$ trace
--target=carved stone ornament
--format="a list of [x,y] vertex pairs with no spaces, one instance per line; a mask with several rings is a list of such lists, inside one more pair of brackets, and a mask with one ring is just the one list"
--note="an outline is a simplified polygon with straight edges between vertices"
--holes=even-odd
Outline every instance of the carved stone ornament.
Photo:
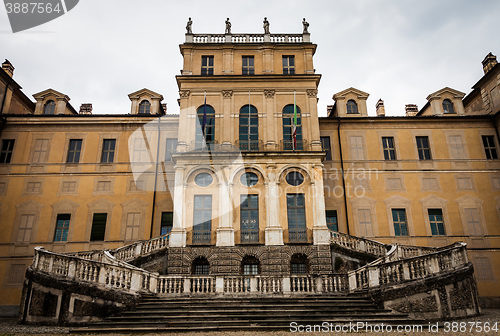
[[233,94],[233,91],[231,90],[223,90],[222,92],[223,98],[231,98]]
[[275,90],[264,90],[265,97],[268,98],[273,98],[275,94]]
[[189,98],[190,92],[190,90],[183,90],[179,91],[180,98]]
[[307,95],[310,97],[315,98],[317,97],[318,90],[314,89],[308,89],[307,91]]

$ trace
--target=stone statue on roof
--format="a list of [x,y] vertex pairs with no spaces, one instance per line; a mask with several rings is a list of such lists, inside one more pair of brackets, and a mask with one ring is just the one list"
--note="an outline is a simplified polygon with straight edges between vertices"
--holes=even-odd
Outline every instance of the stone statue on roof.
[[305,20],[307,19],[303,18],[303,23],[302,21],[303,27],[303,32],[304,34],[308,34],[309,33],[308,31],[309,23]]
[[231,34],[231,24],[229,20],[229,18],[227,18],[227,20],[225,22],[226,25],[225,34]]
[[263,22],[264,34],[269,34],[269,20],[268,22],[267,17],[265,17]]
[[186,26],[186,33],[188,34],[192,34],[192,21],[190,16]]

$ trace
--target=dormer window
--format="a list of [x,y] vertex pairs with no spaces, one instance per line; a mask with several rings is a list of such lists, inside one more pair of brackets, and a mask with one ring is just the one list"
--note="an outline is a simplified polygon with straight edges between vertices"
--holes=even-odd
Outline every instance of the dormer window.
[[358,108],[357,103],[353,100],[352,99],[347,102],[347,114],[358,114]]
[[51,115],[55,114],[55,109],[56,105],[54,101],[52,100],[51,100],[47,102],[44,107],[44,114],[51,114]]
[[445,99],[442,104],[443,105],[443,109],[445,114],[453,114],[455,113],[453,104],[449,99]]
[[145,100],[141,102],[139,106],[139,114],[150,114],[150,109],[151,105],[149,101]]

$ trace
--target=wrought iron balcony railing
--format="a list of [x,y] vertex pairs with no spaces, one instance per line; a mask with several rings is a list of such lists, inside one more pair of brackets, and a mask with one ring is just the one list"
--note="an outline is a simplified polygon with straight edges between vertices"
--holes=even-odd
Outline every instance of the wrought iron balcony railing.
[[291,140],[281,140],[280,143],[280,151],[304,151],[308,150],[307,141],[308,140],[295,140],[297,141]]
[[307,243],[307,230],[305,229],[300,229],[298,230],[289,230],[288,234],[290,243]]
[[192,242],[192,244],[201,245],[209,245],[211,242],[211,231],[207,230],[196,230],[198,231],[193,231]]
[[238,140],[236,141],[236,145],[240,150],[241,151],[255,151],[255,152],[264,150],[262,141],[260,140]]
[[259,230],[242,230],[240,233],[240,237],[241,243],[259,243]]

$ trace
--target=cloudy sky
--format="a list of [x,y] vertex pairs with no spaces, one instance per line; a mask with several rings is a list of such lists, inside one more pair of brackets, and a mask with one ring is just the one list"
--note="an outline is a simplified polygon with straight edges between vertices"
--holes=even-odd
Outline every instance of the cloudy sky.
[[268,16],[271,33],[300,33],[302,29],[301,21],[304,16],[310,24],[311,41],[319,45],[315,57],[315,69],[322,77],[319,89],[319,115],[326,115],[326,105],[333,104],[332,95],[351,86],[369,93],[368,108],[371,115],[375,115],[375,104],[379,98],[384,99],[387,115],[403,115],[405,104],[413,103],[421,107],[425,104],[427,95],[446,86],[468,93],[471,87],[483,75],[481,62],[488,52],[500,55],[500,39],[498,33],[500,1],[496,0],[308,0],[203,1],[127,0],[82,0],[74,9],[58,19],[24,32],[12,34],[5,9],[0,9],[0,59],[8,58],[15,67],[15,78],[28,96],[51,87],[70,96],[72,104],[77,110],[81,103],[92,102],[96,113],[130,113],[128,94],[145,87],[163,94],[169,113],[178,113],[177,101],[178,93],[175,77],[183,66],[178,45],[184,42],[185,25],[189,16],[193,19],[193,33],[223,33],[227,16],[231,19],[233,33],[261,33],[263,17]]

